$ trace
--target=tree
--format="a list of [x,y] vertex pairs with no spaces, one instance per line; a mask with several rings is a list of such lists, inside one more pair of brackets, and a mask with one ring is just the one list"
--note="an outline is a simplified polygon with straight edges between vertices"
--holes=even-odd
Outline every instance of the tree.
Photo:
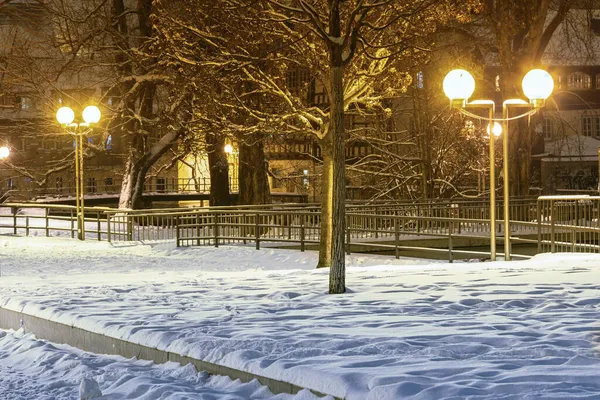
[[[205,8],[194,10],[190,2],[184,2],[185,15],[178,14],[172,21],[174,26],[181,27],[178,44],[173,47],[174,58],[183,66],[196,68],[202,59],[197,48],[211,55],[210,62],[219,72],[228,71],[214,81],[218,88],[220,110],[228,110],[228,128],[246,134],[282,134],[291,133],[312,134],[318,139],[323,157],[321,239],[319,266],[330,267],[330,293],[345,292],[344,234],[345,226],[345,154],[346,138],[343,115],[351,107],[383,110],[383,99],[402,92],[411,81],[401,62],[424,52],[428,37],[439,24],[454,20],[466,20],[479,4],[474,1],[456,5],[450,1],[411,1],[400,3],[393,1],[376,2],[359,0],[342,2],[337,0],[321,1],[293,0],[285,3],[272,0],[259,1],[229,0],[219,3],[219,8],[211,9],[210,18],[220,18],[211,24],[197,22],[209,18]],[[305,70],[304,79],[296,79],[297,87],[289,84],[290,75]],[[324,91],[324,101],[317,101],[315,91]],[[189,42],[191,35],[198,40]],[[193,46],[199,40],[202,46]]]
[[[517,0],[506,0],[489,4],[484,14],[484,21],[488,31],[492,31],[501,72],[500,86],[504,98],[521,97],[521,81],[524,75],[530,70],[537,67],[541,67],[542,58],[554,34],[568,16],[570,9],[574,6],[574,2],[570,0],[553,1],[549,0],[534,0],[525,2]],[[533,132],[525,120],[510,125],[511,133],[509,137],[510,154],[509,167],[511,183],[511,195],[529,195],[531,159],[531,151],[534,139]]]
[[308,65],[321,65],[320,75],[327,90],[329,105],[328,120],[321,128],[320,136],[325,173],[321,222],[324,226],[320,254],[325,255],[320,261],[327,265],[331,254],[329,293],[345,293],[345,269],[344,246],[345,218],[345,157],[346,135],[344,123],[344,114],[351,105],[366,106],[381,105],[381,99],[393,93],[375,92],[375,79],[388,80],[397,84],[403,89],[406,83],[406,74],[399,74],[395,68],[401,56],[409,56],[417,50],[421,39],[435,30],[436,24],[467,17],[474,9],[476,3],[466,2],[459,6],[446,1],[409,1],[400,3],[392,1],[348,1],[330,0],[326,2],[297,0],[285,3],[272,0],[266,0],[266,4],[258,18],[277,27],[290,45],[306,37],[310,46],[319,47],[322,58],[306,60]]

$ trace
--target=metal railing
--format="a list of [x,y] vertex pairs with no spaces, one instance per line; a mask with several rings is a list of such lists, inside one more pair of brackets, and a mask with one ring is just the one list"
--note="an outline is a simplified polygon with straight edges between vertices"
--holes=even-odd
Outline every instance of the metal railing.
[[[153,177],[149,177],[145,180],[144,187],[144,193],[210,193],[210,179],[203,177],[195,178]],[[76,191],[74,186],[69,185],[54,187],[36,187],[31,183],[15,188],[15,192],[27,198],[54,197],[67,197],[74,196]],[[120,193],[121,187],[121,179],[111,179],[109,182],[100,180],[90,181],[87,177],[82,188],[85,195],[96,195],[107,194],[114,195]],[[238,192],[238,180],[230,179],[229,186],[231,192]]]
[[[86,208],[85,223],[85,239],[116,241],[144,241],[175,240],[179,246],[214,245],[252,243],[258,248],[267,243],[299,246],[301,250],[319,243],[321,218],[319,205],[299,203],[186,209],[179,208],[140,210],[123,210],[101,207]],[[488,258],[489,252],[457,248],[466,246],[463,239],[489,239],[489,205],[482,200],[454,201],[443,200],[414,203],[402,202],[361,203],[353,202],[346,204],[346,251],[375,251],[390,252],[398,256],[404,250],[441,253],[447,253],[449,261],[459,254]],[[600,197],[580,196],[558,196],[533,199],[519,199],[511,201],[511,242],[529,244],[541,252],[582,251],[600,252],[600,226],[598,215]],[[46,236],[60,236],[75,237],[77,230],[74,206],[25,203],[0,205],[0,233]],[[504,230],[503,221],[495,222],[499,233]]]
[[543,196],[538,198],[537,210],[538,252],[600,252],[600,196],[592,196],[583,195],[579,196]]

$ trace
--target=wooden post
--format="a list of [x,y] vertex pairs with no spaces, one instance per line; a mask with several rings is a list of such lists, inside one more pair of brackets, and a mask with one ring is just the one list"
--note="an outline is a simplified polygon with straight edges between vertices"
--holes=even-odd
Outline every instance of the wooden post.
[[218,219],[218,215],[216,212],[212,214],[214,219],[213,232],[215,248],[219,246],[219,232]]
[[260,237],[259,217],[259,213],[257,212],[255,216],[255,236],[256,250],[259,250],[260,248],[260,241],[259,243]]
[[180,247],[180,229],[179,222],[179,218],[178,214],[175,218],[176,228],[176,247]]
[[110,217],[110,213],[106,213],[107,225],[107,239],[110,244],[111,241],[111,228]]
[[[196,211],[196,245],[199,246],[200,246],[200,215],[198,211]],[[178,222],[178,218],[175,221]],[[177,222],[177,227],[179,224]]]
[[395,240],[395,258],[398,259],[399,257],[399,228],[398,217],[397,214],[394,218],[394,222]]
[[538,232],[537,254],[541,253],[542,243],[541,221],[542,215],[540,207],[540,200],[538,200],[536,204],[537,204],[537,228]]
[[554,200],[550,200],[551,210],[550,216],[551,220],[551,233],[550,231],[551,237],[551,253],[555,253],[555,217],[556,219],[554,204]]
[[16,235],[17,233],[17,218],[18,208],[16,207],[12,207],[13,221],[13,234]]
[[101,241],[101,226],[100,211],[97,211],[97,237],[98,241]]
[[300,235],[301,252],[304,252],[305,250],[305,219],[306,215],[305,214],[301,214],[301,218]]
[[133,215],[127,213],[126,218],[128,219],[126,220],[127,226],[127,235],[128,241],[133,241]]
[[46,208],[45,211],[45,231],[46,237],[49,237],[49,218],[48,220],[49,214],[49,208]]
[[452,237],[453,231],[453,226],[454,226],[451,222],[449,230],[449,262],[452,263],[453,263],[453,235]]

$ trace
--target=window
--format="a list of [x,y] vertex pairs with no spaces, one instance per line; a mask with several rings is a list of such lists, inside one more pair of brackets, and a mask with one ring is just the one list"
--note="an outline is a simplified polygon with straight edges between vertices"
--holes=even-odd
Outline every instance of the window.
[[21,97],[20,98],[20,106],[21,110],[31,110],[34,108],[34,104],[32,98],[23,96]]
[[585,136],[600,139],[600,117],[596,116],[582,116],[582,134]]
[[596,18],[591,18],[590,21],[590,29],[593,34],[597,36],[600,36],[600,19]]
[[422,89],[424,86],[424,78],[423,73],[424,72],[420,71],[416,74],[416,86],[418,89]]
[[111,149],[112,151],[112,135],[108,135],[106,142],[106,150],[110,151]]
[[569,89],[591,89],[591,78],[589,75],[582,72],[574,72],[568,76],[567,85]]
[[543,132],[544,138],[549,139],[553,138],[553,122],[552,118],[546,117],[543,121]]
[[273,169],[272,172],[273,177],[272,178],[272,187],[273,189],[277,189],[282,188],[281,175],[281,170],[277,169]]
[[109,178],[105,178],[104,182],[105,192],[107,192],[108,193],[113,191],[114,187],[113,178],[111,177],[107,177]]
[[156,186],[157,192],[165,192],[166,190],[166,179],[164,178],[157,178],[156,181]]
[[93,177],[91,177],[87,179],[87,193],[95,193],[97,192],[96,179]]

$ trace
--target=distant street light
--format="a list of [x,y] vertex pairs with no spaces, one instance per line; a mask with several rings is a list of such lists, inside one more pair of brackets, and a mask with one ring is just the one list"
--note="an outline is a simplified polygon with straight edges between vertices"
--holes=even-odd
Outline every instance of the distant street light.
[[83,182],[83,135],[86,135],[92,131],[92,125],[99,122],[101,115],[100,110],[95,106],[86,106],[82,113],[83,122],[78,123],[74,123],[75,115],[74,111],[68,107],[62,107],[57,111],[56,116],[57,121],[64,127],[67,132],[75,137],[75,169],[76,179],[75,183],[76,189],[76,209],[78,240],[85,240],[85,226]]
[[231,144],[226,144],[224,147],[224,151],[228,154],[232,154],[233,152],[233,148]]
[[[468,71],[457,69],[449,72],[443,80],[443,89],[446,95],[450,99],[452,107],[459,109],[462,113],[471,117],[484,118],[471,114],[463,109],[468,108],[487,108],[489,112],[487,131],[490,139],[490,245],[491,259],[496,260],[495,211],[495,167],[494,138],[502,133],[502,127],[494,120],[495,104],[492,100],[484,100],[468,101],[475,89],[475,82],[472,76]],[[510,240],[509,200],[508,139],[508,112],[510,107],[522,107],[531,109],[530,111],[512,118],[512,120],[535,114],[545,104],[545,100],[550,96],[554,87],[553,79],[549,73],[540,69],[535,69],[528,72],[522,80],[523,93],[529,98],[529,103],[520,99],[509,99],[503,102],[503,115],[502,120],[504,124],[503,150],[504,204],[504,246],[505,260],[510,260],[511,245]]]
[[0,147],[0,160],[8,158],[10,154],[10,150],[8,147],[4,146],[2,147]]
[[[496,137],[499,137],[502,133],[502,125],[499,123],[495,121],[494,120],[493,125],[488,124],[486,130],[488,136],[490,136],[490,134],[492,134]],[[491,127],[491,133],[490,130],[490,125]]]

